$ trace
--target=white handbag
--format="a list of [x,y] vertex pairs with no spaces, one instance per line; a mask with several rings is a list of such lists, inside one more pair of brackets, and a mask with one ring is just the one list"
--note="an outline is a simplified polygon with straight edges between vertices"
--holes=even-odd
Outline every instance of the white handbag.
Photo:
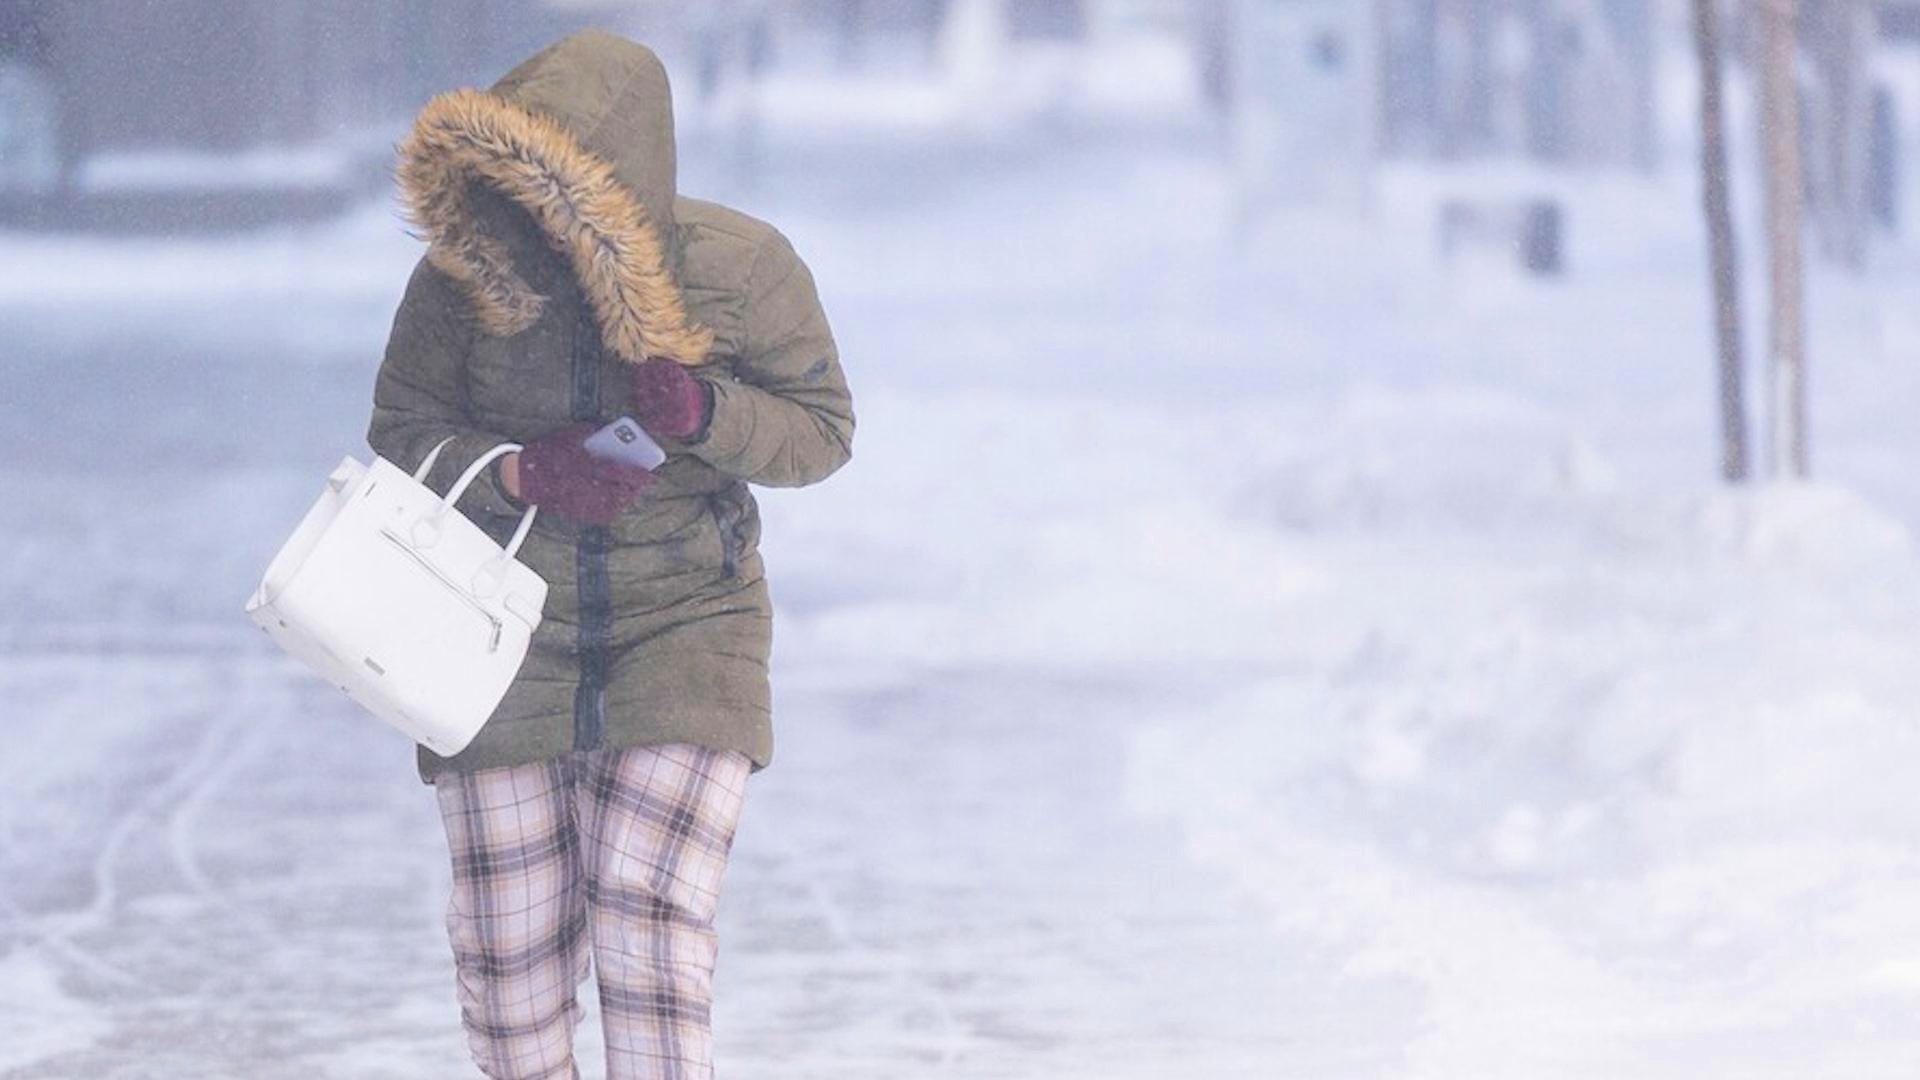
[[489,718],[520,668],[542,614],[549,584],[514,556],[528,533],[538,507],[528,506],[505,549],[453,506],[493,458],[522,447],[502,442],[470,464],[444,498],[425,485],[425,478],[448,439],[440,441],[412,475],[377,454],[369,467],[349,455],[328,476],[327,487],[274,558],[244,610],[280,647],[342,689],[350,698],[444,758],[466,747]]

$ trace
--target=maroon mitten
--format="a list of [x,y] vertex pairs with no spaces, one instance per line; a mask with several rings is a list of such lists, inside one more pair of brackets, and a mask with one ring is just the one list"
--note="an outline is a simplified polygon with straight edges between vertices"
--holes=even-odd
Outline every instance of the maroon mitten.
[[597,421],[579,421],[527,443],[518,455],[519,499],[566,517],[596,525],[609,524],[620,512],[640,498],[656,479],[651,471],[590,453],[583,445],[584,439],[603,425]]
[[669,358],[651,358],[630,367],[630,394],[634,419],[651,435],[676,439],[694,439],[706,426],[711,416],[712,400],[710,391],[681,364]]

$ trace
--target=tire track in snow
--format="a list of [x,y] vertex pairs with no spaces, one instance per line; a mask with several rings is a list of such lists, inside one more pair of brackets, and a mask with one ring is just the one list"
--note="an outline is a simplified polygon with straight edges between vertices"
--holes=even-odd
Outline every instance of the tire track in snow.
[[857,940],[851,929],[851,922],[844,909],[833,897],[817,873],[803,871],[802,876],[805,887],[833,941],[843,955],[866,958],[887,969],[889,975],[901,984],[909,1000],[918,999],[929,1007],[941,1024],[943,1045],[937,1067],[949,1071],[960,1062],[962,1036],[960,1026],[943,993],[936,988],[924,993],[917,993],[913,971],[898,953],[879,949]]
[[[140,986],[140,981],[77,940],[83,935],[110,930],[121,899],[120,867],[134,838],[149,827],[159,827],[167,837],[168,862],[184,879],[194,895],[240,917],[252,932],[265,936],[266,928],[206,877],[192,851],[191,828],[198,810],[260,737],[254,709],[235,707],[231,700],[201,728],[192,750],[164,779],[113,820],[99,849],[89,861],[94,890],[85,908],[41,914],[37,919],[39,940],[56,953],[122,986]],[[258,685],[263,675],[242,674],[242,702],[259,699]],[[238,670],[247,673],[249,664],[242,660]]]
[[201,866],[194,831],[199,817],[211,798],[291,715],[286,682],[263,663],[241,661],[237,667],[238,692],[229,707],[231,722],[223,727],[242,729],[238,738],[230,741],[230,748],[189,789],[167,815],[164,827],[170,862],[195,895],[230,918],[259,940],[272,940],[272,926],[251,907],[235,900],[230,889],[215,883]]
[[9,928],[17,928],[29,945],[37,945],[71,966],[85,971],[95,977],[121,987],[138,987],[141,982],[132,974],[85,949],[76,946],[37,924],[34,916],[18,906],[9,894],[0,889],[0,913],[6,916]]

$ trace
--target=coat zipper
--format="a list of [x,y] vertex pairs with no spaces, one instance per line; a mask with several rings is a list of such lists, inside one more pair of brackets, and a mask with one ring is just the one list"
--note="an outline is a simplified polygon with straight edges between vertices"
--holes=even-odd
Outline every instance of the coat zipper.
[[606,567],[606,529],[596,526],[583,532],[578,542],[577,553],[578,594],[580,598],[578,633],[580,680],[575,703],[575,749],[586,750],[598,747],[604,739],[605,687],[609,657],[607,644],[610,601]]
[[[576,573],[579,616],[576,642],[579,659],[579,675],[574,704],[574,750],[590,750],[602,745],[605,732],[605,684],[609,660],[607,642],[611,606],[610,587],[607,577],[607,549],[611,531],[605,526],[583,526],[576,541]],[[598,329],[584,316],[576,320],[569,336],[569,353],[572,415],[575,420],[590,420],[599,418],[599,351],[591,345],[598,340]]]

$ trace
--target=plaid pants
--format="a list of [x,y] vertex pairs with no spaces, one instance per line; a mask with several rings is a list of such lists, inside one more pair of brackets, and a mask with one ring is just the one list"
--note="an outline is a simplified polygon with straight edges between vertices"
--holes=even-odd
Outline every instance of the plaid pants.
[[441,775],[435,785],[454,870],[447,915],[464,1030],[480,1072],[497,1080],[578,1080],[572,1034],[584,1016],[575,992],[588,973],[589,953],[597,970],[610,1080],[644,1077],[701,1080],[712,1076],[711,981],[718,948],[713,919],[751,764],[744,755],[685,743],[585,751],[526,765]]

